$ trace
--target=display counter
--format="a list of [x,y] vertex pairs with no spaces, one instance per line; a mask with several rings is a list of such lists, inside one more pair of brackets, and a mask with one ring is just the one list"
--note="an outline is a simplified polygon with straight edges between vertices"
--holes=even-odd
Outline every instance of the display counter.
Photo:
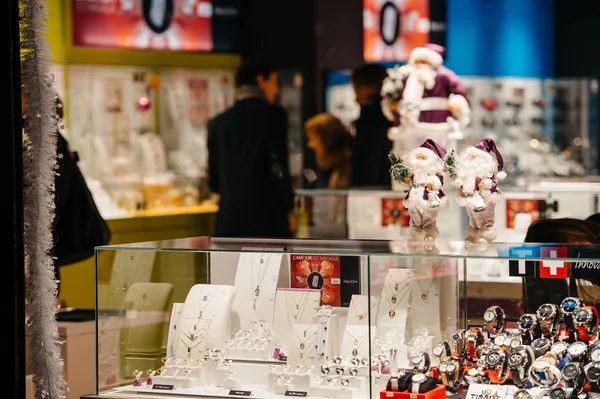
[[[108,289],[98,287],[97,354],[97,390],[86,398],[169,398],[184,397],[223,398],[246,396],[267,399],[289,396],[344,399],[373,398],[442,398],[453,396],[462,398],[480,391],[509,398],[525,387],[528,394],[542,398],[555,388],[571,390],[567,364],[580,363],[578,388],[597,392],[595,368],[600,368],[594,341],[599,334],[598,300],[587,283],[577,283],[577,293],[568,293],[549,304],[540,292],[529,290],[527,296],[498,302],[494,296],[499,290],[474,294],[467,270],[491,267],[481,260],[500,263],[503,267],[495,269],[499,279],[523,289],[523,283],[554,284],[559,280],[543,277],[543,268],[570,268],[573,279],[588,279],[590,266],[600,265],[600,247],[589,245],[560,245],[560,259],[541,248],[558,248],[552,244],[471,243],[440,240],[418,244],[406,241],[221,239],[200,237],[177,240],[102,247],[98,249],[98,268],[113,268]],[[523,281],[520,265],[527,263],[537,271]],[[524,260],[523,251],[532,253]]]
[[[217,205],[200,205],[195,207],[188,207],[183,210],[179,209],[173,209],[165,212],[151,211],[141,211],[134,217],[107,220],[112,235],[111,244],[118,244],[180,238],[184,237],[204,235],[212,235],[214,231],[215,216],[218,209]],[[61,291],[60,298],[64,300],[68,307],[76,308],[93,309],[95,305],[96,287],[96,270],[94,258],[90,258],[84,261],[61,268]],[[111,272],[111,267],[99,267],[97,276],[100,286],[107,284],[110,278]]]

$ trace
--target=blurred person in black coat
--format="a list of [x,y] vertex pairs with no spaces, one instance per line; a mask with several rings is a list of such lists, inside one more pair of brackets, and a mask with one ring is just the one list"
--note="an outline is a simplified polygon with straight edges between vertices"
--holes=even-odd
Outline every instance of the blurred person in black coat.
[[360,106],[360,116],[354,123],[355,139],[352,157],[352,188],[378,188],[391,189],[391,180],[389,172],[390,166],[387,155],[391,151],[393,143],[387,138],[387,133],[392,124],[384,115],[381,109],[381,91],[382,83],[387,75],[386,69],[378,64],[366,64],[354,70],[351,77],[351,81],[356,95],[356,100]]
[[215,232],[216,237],[250,237],[281,238],[290,237],[293,226],[293,197],[291,180],[289,175],[287,141],[287,114],[283,108],[275,104],[279,93],[278,71],[271,63],[259,61],[247,61],[236,72],[236,100],[233,107],[212,119],[208,124],[209,180],[210,190],[220,195]]

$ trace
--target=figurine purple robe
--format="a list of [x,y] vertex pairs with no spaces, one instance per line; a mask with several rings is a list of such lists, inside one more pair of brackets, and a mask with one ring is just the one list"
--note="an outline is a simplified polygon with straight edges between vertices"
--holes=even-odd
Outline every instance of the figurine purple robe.
[[411,53],[408,64],[390,69],[382,87],[382,109],[387,118],[394,122],[395,126],[388,133],[389,139],[395,142],[394,150],[399,153],[416,147],[428,137],[447,147],[454,141],[463,138],[462,130],[470,123],[470,109],[467,92],[460,79],[455,73],[442,65],[445,50],[441,45],[427,44],[422,47],[415,48]]

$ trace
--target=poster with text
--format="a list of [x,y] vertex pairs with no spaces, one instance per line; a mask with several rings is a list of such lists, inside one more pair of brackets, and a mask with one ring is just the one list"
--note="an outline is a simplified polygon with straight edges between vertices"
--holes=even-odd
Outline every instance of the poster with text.
[[363,0],[364,61],[369,62],[406,62],[412,50],[429,42],[445,46],[446,18],[446,0]]
[[290,255],[291,265],[291,288],[317,289],[321,291],[321,305],[341,306],[341,297],[340,293],[341,289],[341,277],[340,256],[292,254]]
[[212,20],[213,14],[213,3],[209,0],[72,0],[73,45],[77,46],[116,49],[143,49],[200,52],[209,52],[213,50]]

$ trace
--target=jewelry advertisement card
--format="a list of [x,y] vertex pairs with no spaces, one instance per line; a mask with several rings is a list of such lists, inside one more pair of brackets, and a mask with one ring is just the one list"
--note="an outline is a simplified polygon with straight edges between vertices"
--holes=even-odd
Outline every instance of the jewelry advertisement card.
[[321,291],[321,305],[329,305],[334,307],[347,306],[349,305],[352,295],[360,293],[360,266],[358,257],[346,257],[322,255],[290,254],[290,266],[291,288],[317,289]]

